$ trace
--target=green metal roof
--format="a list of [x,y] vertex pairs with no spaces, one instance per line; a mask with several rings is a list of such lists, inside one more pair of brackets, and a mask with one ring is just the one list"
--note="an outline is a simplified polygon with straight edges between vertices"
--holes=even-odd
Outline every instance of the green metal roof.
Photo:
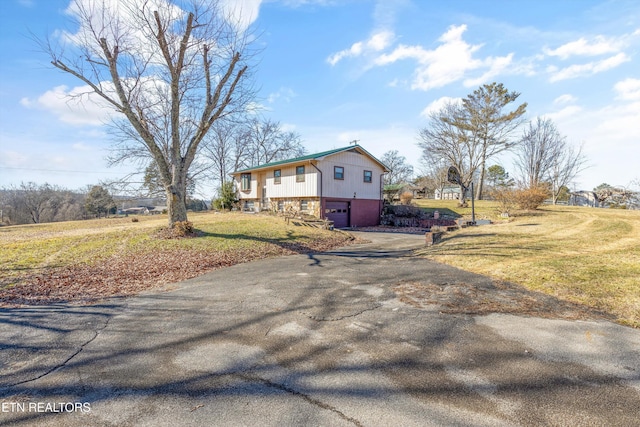
[[358,144],[322,152],[279,161],[272,162],[241,170],[233,172],[232,175],[257,170],[270,168],[275,166],[296,163],[312,160],[316,160],[321,159],[327,156],[354,149],[358,149],[370,157],[382,166],[385,171],[389,171],[389,168],[373,156],[360,146]]

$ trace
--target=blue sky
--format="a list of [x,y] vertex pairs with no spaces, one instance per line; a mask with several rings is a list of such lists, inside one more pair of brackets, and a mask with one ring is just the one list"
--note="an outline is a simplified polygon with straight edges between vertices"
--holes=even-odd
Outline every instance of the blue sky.
[[[245,20],[259,37],[260,58],[254,78],[265,114],[300,134],[309,153],[344,146],[355,139],[376,157],[394,148],[419,170],[418,130],[428,124],[427,113],[447,99],[462,98],[483,84],[496,81],[521,94],[518,101],[529,103],[527,118],[550,117],[572,145],[583,145],[591,166],[577,178],[574,188],[587,190],[601,183],[627,185],[640,177],[640,4],[635,0],[604,1],[576,0],[498,1],[340,0],[227,0],[227,4],[241,4]],[[100,109],[71,110],[63,98],[81,83],[49,66],[48,59],[28,36],[30,32],[41,38],[66,27],[68,0],[0,0],[0,187],[25,181],[46,182],[74,189],[123,175],[130,167],[108,168],[105,159],[110,141],[99,121]],[[513,173],[509,156],[494,160]],[[204,187],[202,196],[212,196]]]

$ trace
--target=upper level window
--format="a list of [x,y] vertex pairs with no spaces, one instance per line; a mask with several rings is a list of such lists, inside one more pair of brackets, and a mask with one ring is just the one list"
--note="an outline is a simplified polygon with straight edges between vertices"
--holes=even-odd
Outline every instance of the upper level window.
[[297,166],[296,169],[296,182],[304,182],[305,180],[305,166]]
[[274,171],[274,184],[281,184],[281,170],[279,169],[275,170]]
[[344,167],[336,166],[334,166],[334,179],[339,180],[344,180]]
[[367,183],[372,183],[372,171],[365,170],[364,173],[364,182]]
[[241,175],[241,190],[244,191],[250,191],[251,189],[251,173],[244,173],[242,174]]

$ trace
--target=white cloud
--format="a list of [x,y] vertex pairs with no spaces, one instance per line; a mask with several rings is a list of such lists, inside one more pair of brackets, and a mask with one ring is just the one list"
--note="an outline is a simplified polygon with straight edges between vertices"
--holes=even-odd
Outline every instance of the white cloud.
[[[18,167],[28,165],[29,157],[23,153],[17,151],[11,150],[0,150],[0,165],[7,167]],[[3,140],[6,141],[6,138],[3,137]]]
[[405,45],[400,45],[390,53],[381,55],[375,60],[375,65],[381,66],[386,65],[405,59],[415,59],[419,64],[415,69],[411,89],[428,90],[444,86],[450,83],[463,79],[467,72],[478,69],[489,69],[477,78],[469,78],[465,81],[465,85],[472,86],[485,81],[505,71],[512,61],[513,53],[503,57],[488,57],[484,59],[473,58],[475,54],[483,45],[471,45],[463,40],[462,35],[467,29],[467,25],[452,26],[438,39],[441,43],[437,48],[430,50],[418,45],[411,46]]
[[462,102],[462,98],[454,98],[445,96],[435,100],[428,105],[419,115],[426,118],[430,118],[431,113],[437,112],[447,105],[450,104],[457,104]]
[[220,6],[228,18],[235,26],[237,28],[242,31],[246,30],[250,25],[258,19],[260,6],[261,6],[262,0],[221,0]]
[[134,0],[129,4],[124,4],[118,0],[106,0],[99,2],[92,0],[79,0],[71,2],[65,12],[80,23],[78,30],[74,35],[63,30],[59,33],[63,41],[82,46],[89,46],[99,52],[103,51],[97,38],[105,38],[109,46],[119,45],[127,54],[160,60],[161,56],[152,47],[155,41],[155,35],[149,31],[145,31],[145,26],[139,25],[142,20],[154,21],[153,12],[158,11],[163,20],[169,19],[177,20],[185,16],[185,12],[177,6],[166,0]]
[[[623,185],[631,181],[637,173],[637,160],[640,156],[640,148],[637,143],[640,139],[640,101],[635,96],[634,87],[640,83],[634,79],[627,79],[614,85],[613,90],[617,95],[618,102],[611,100],[609,104],[603,107],[592,109],[588,109],[575,105],[566,106],[558,111],[544,115],[554,120],[560,132],[567,136],[569,141],[575,144],[584,143],[585,152],[592,167],[583,172],[580,178],[583,188],[592,188],[603,182],[608,182],[615,185]],[[620,98],[623,93],[632,97]]]
[[[103,52],[99,40],[104,38],[109,46],[119,46],[121,54],[141,59],[148,63],[149,69],[155,64],[164,64],[165,60],[158,48],[154,25],[141,25],[145,22],[155,22],[154,13],[159,12],[162,21],[168,23],[169,31],[183,27],[186,22],[187,11],[176,5],[184,3],[167,0],[132,0],[125,2],[118,0],[74,0],[64,11],[80,24],[75,34],[60,29],[54,33],[62,42],[87,47],[96,52]],[[197,20],[208,23],[206,33],[196,25],[192,35],[193,42],[189,44],[187,55],[200,55],[202,43],[206,42],[211,46],[217,46],[228,34],[218,37],[217,31],[230,33],[236,32],[243,33],[258,17],[262,0],[221,0],[210,8],[202,7],[195,11]],[[182,36],[168,33],[167,39],[171,49],[177,51]],[[217,22],[227,22],[233,29],[227,29]],[[215,40],[207,39],[214,36]]]
[[628,78],[616,83],[614,86],[614,91],[618,93],[617,99],[625,100],[636,101],[640,100],[640,79]]
[[564,94],[554,99],[553,103],[557,105],[573,103],[577,101],[577,98],[570,94]]
[[394,38],[394,33],[391,31],[384,30],[373,33],[368,40],[356,42],[349,48],[330,55],[327,59],[327,61],[330,65],[334,66],[343,59],[351,57],[358,57],[367,53],[382,51],[390,45]]
[[259,114],[264,111],[273,111],[268,107],[262,104],[257,102],[252,101],[248,103],[247,104],[245,108],[245,112],[250,115],[255,115]]
[[268,95],[267,100],[268,104],[272,104],[279,100],[289,103],[289,102],[298,95],[290,88],[286,87],[282,87],[276,92],[272,93]]
[[464,81],[464,87],[473,87],[478,86],[505,72],[512,63],[513,57],[513,52],[504,57],[489,57],[485,59],[483,65],[489,67],[489,70],[477,78],[469,78]]
[[626,62],[630,61],[630,59],[626,54],[622,52],[610,57],[599,61],[595,61],[584,64],[575,64],[564,68],[560,68],[553,66],[548,67],[547,71],[550,75],[549,81],[553,82],[596,74],[616,67]]
[[63,122],[74,125],[93,125],[98,126],[103,124],[108,121],[114,112],[113,107],[107,104],[104,100],[94,93],[89,86],[81,86],[70,89],[66,86],[62,85],[47,91],[35,100],[25,98],[21,99],[20,104],[28,108],[37,108],[47,110],[53,113]]
[[608,38],[601,36],[596,36],[594,40],[590,42],[584,38],[564,44],[555,49],[544,48],[543,50],[546,55],[559,57],[561,59],[566,59],[572,56],[595,56],[618,52],[622,49],[624,43],[622,39]]
[[544,116],[554,121],[555,122],[575,116],[583,110],[581,106],[572,105],[563,108],[558,111],[546,114]]
[[286,132],[295,132],[297,128],[296,124],[284,123],[280,125],[280,127],[281,131]]

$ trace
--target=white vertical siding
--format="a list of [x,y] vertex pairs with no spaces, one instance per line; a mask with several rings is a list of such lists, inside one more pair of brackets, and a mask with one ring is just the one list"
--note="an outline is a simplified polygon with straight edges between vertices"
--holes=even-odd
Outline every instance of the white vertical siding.
[[[310,163],[305,163],[305,177],[304,182],[297,182],[296,177],[296,166],[300,166],[300,164],[293,166],[285,165],[264,171],[251,171],[251,187],[250,191],[241,191],[241,174],[235,176],[236,186],[240,199],[251,199],[262,198],[262,189],[266,184],[266,198],[314,197],[319,197],[319,183],[317,170]],[[277,168],[281,170],[281,184],[274,184],[274,172]]]
[[[312,197],[316,197],[319,195],[318,186],[317,170],[309,163],[305,163],[305,177],[304,182],[297,182],[296,177],[296,166],[283,165],[282,167],[277,167],[271,170],[267,171],[266,177],[267,187],[267,198]],[[274,170],[281,169],[281,184],[274,184]]]
[[[235,176],[236,184],[241,199],[262,199],[262,187],[266,185],[266,198],[270,199],[279,198],[300,198],[313,197],[354,198],[354,192],[357,199],[381,199],[380,189],[381,177],[384,172],[383,168],[368,156],[354,151],[345,151],[327,157],[317,162],[317,169],[309,162],[278,166],[265,170],[251,171],[251,191],[241,191],[241,174]],[[296,166],[305,165],[305,182],[296,182]],[[339,180],[334,179],[334,166],[344,167],[344,180]],[[281,184],[274,184],[274,172],[278,168],[281,172]],[[372,171],[372,179],[370,183],[364,181],[364,170]],[[322,185],[320,182],[318,168],[322,173]]]
[[261,197],[262,193],[261,186],[258,185],[258,177],[261,172],[251,172],[251,182],[249,191],[242,191],[242,179],[240,174],[234,177],[235,182],[237,191],[239,195],[240,199],[253,199]]
[[[355,193],[357,199],[380,199],[380,184],[383,171],[382,167],[368,156],[354,152],[346,151],[328,157],[324,160],[319,162],[317,166],[323,173],[323,197],[349,198],[353,198]],[[338,180],[334,179],[334,166],[344,167],[344,180]],[[371,183],[364,182],[364,170],[368,170],[372,172],[372,179]]]

